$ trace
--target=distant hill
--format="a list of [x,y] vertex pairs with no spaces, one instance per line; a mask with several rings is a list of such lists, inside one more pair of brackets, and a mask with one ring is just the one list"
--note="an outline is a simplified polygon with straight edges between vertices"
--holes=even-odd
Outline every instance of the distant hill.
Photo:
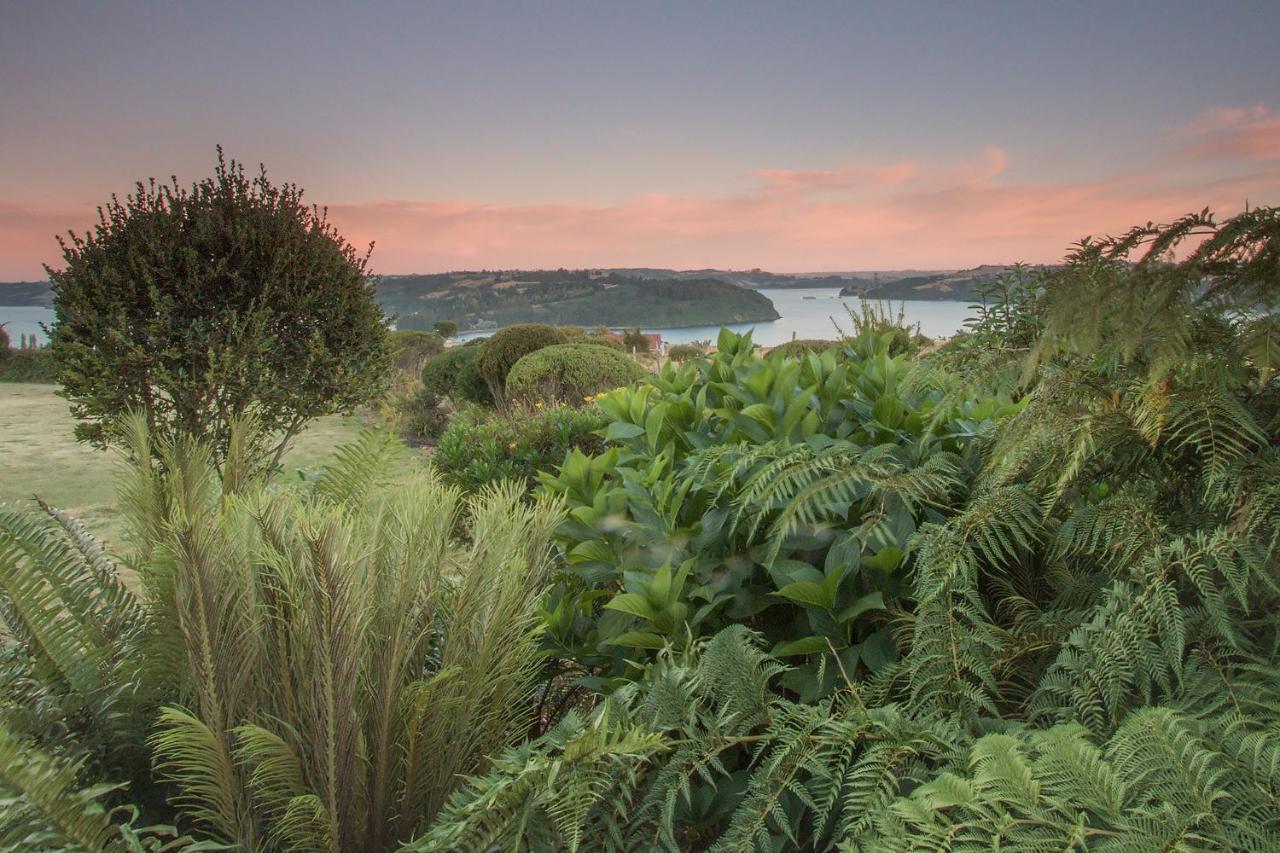
[[768,297],[715,278],[637,277],[612,271],[558,270],[457,272],[431,275],[383,276],[378,289],[378,299],[389,313],[399,314],[399,329],[429,328],[440,319],[457,322],[461,331],[472,331],[524,322],[585,325],[671,327],[769,321],[779,316]]
[[869,282],[864,280],[842,287],[841,295],[894,300],[946,300],[969,301],[978,298],[978,288],[982,283],[991,281],[1013,270],[1013,265],[983,265],[972,269],[949,272],[926,273],[906,276],[890,280],[881,277]]
[[18,307],[52,307],[52,291],[48,282],[0,282],[0,305]]

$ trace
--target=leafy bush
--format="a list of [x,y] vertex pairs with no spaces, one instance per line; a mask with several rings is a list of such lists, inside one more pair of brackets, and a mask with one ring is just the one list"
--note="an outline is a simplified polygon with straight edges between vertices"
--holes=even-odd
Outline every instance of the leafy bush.
[[400,435],[413,445],[435,443],[441,436],[448,425],[450,418],[450,410],[445,400],[433,392],[419,385],[395,400],[395,407]]
[[513,366],[506,379],[508,397],[513,401],[529,404],[540,402],[553,405],[559,403],[577,405],[600,391],[609,390],[638,380],[647,374],[632,358],[617,350],[586,343],[555,345],[543,348],[525,356]]
[[913,355],[932,343],[931,339],[920,333],[919,326],[906,323],[905,306],[900,303],[895,312],[891,302],[880,302],[861,298],[857,309],[846,306],[846,313],[851,325],[850,331],[841,333],[845,344],[866,349],[860,342],[874,341],[878,347],[883,348],[892,356]]
[[486,382],[494,399],[502,405],[505,401],[506,379],[512,367],[524,356],[544,347],[564,343],[565,336],[555,327],[539,324],[520,324],[502,329],[485,339],[476,358],[476,367]]
[[572,451],[597,452],[603,448],[603,441],[596,433],[605,426],[606,419],[597,406],[536,408],[508,416],[481,409],[462,410],[452,420],[435,449],[433,460],[445,480],[471,493],[497,480],[521,482],[532,488],[540,471],[553,470]]
[[429,359],[441,353],[444,348],[444,338],[433,332],[406,330],[398,330],[389,333],[392,352],[392,363],[399,371],[417,377]]
[[705,354],[705,350],[697,345],[693,344],[677,344],[670,347],[667,351],[667,356],[670,361],[681,362],[697,358],[702,358]]
[[51,351],[46,349],[12,349],[7,351],[0,351],[0,382],[54,383],[58,382],[58,366]]
[[[831,651],[851,675],[883,669],[897,656],[883,611],[902,590],[912,538],[920,527],[959,503],[974,472],[972,440],[989,422],[1014,408],[996,399],[966,400],[939,409],[942,392],[910,388],[915,369],[902,355],[839,359],[832,351],[802,359],[756,357],[750,339],[724,330],[716,354],[703,361],[667,366],[659,377],[606,395],[599,404],[611,419],[605,434],[611,449],[594,457],[575,451],[556,474],[543,477],[547,489],[568,499],[572,519],[558,535],[570,569],[562,584],[564,623],[551,625],[558,644],[606,679],[629,674],[638,649],[655,649],[747,619],[774,644],[774,653],[805,659],[792,681],[808,699],[835,688]],[[604,610],[593,620],[569,619],[582,601],[597,598],[606,591]]]
[[0,356],[2,356],[10,351],[11,347],[11,340],[6,328],[5,329],[6,324],[0,324]]
[[447,349],[427,362],[422,371],[421,378],[424,388],[439,396],[447,397],[459,403],[468,402],[480,405],[493,405],[493,399],[488,386],[479,372],[475,363],[480,350],[479,342]]
[[637,328],[634,328],[623,331],[622,342],[624,351],[634,353],[646,353],[650,351],[650,342],[648,337]]
[[260,456],[278,458],[312,418],[353,409],[380,397],[390,382],[390,347],[367,259],[342,238],[321,209],[306,203],[298,186],[272,184],[264,170],[253,176],[219,152],[214,175],[190,186],[141,182],[126,199],[110,199],[92,232],[62,241],[64,269],[49,271],[57,317],[49,332],[61,384],[77,420],[76,437],[100,446],[115,441],[110,427],[123,412],[141,409],[159,434],[199,434],[210,438],[218,455],[228,452],[230,422],[250,414],[262,423]]
[[[237,448],[252,446],[251,437],[236,435],[219,477],[211,449],[187,439],[154,444],[137,419],[124,431],[140,464],[125,485],[139,589],[124,584],[119,566],[72,519],[56,512],[25,514],[0,507],[0,638],[6,653],[0,660],[0,784],[5,789],[0,839],[15,849],[159,849],[155,830],[134,828],[122,795],[167,817],[166,801],[202,839],[236,849],[366,851],[395,850],[422,830],[465,778],[487,766],[487,757],[519,741],[533,719],[539,656],[534,617],[549,565],[548,534],[560,516],[554,507],[526,502],[511,485],[498,485],[469,500],[424,471],[387,486],[399,452],[394,440],[373,433],[342,449],[308,489],[249,479]],[[129,783],[81,788],[77,777]]]
[[780,355],[786,357],[801,357],[810,352],[818,353],[841,347],[841,342],[837,340],[803,339],[795,339],[770,349],[769,355]]

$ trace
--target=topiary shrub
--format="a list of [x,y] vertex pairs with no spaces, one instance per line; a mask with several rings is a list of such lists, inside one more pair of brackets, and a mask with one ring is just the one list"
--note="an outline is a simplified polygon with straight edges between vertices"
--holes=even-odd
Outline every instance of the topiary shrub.
[[770,350],[769,355],[780,355],[786,357],[801,357],[810,352],[820,353],[839,346],[841,342],[837,340],[813,339],[800,339],[789,341]]
[[670,347],[667,352],[668,359],[672,361],[681,362],[696,358],[704,357],[705,353],[704,349],[694,344],[677,344]]
[[526,355],[513,366],[507,376],[506,390],[509,400],[527,403],[565,403],[577,405],[596,393],[632,383],[647,374],[637,363],[622,352],[601,345],[583,343],[549,346]]
[[604,451],[604,439],[596,433],[605,427],[607,418],[597,405],[579,408],[560,407],[522,412],[513,418],[475,407],[459,410],[441,437],[432,457],[433,462],[446,481],[474,493],[487,485],[503,480],[519,480],[531,491],[540,471],[551,471],[563,463],[571,450],[592,454]]
[[554,327],[542,324],[520,324],[500,330],[485,340],[480,347],[475,364],[487,384],[494,399],[500,404],[504,402],[506,378],[512,367],[526,355],[548,346],[565,343],[564,333]]
[[475,363],[480,350],[480,345],[465,345],[448,349],[429,360],[421,372],[421,378],[424,388],[440,396],[448,397],[456,402],[470,402],[491,407],[494,402],[488,386],[479,372]]

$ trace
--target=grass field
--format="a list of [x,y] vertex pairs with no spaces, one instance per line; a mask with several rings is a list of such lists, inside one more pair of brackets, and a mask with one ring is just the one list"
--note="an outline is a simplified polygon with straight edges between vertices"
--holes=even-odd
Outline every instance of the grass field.
[[[19,506],[29,502],[33,494],[78,517],[92,532],[110,542],[119,536],[119,515],[115,508],[114,474],[119,464],[115,453],[99,451],[76,441],[67,402],[55,394],[56,385],[0,383],[0,501]],[[284,459],[285,477],[296,477],[297,469],[315,467],[327,459],[334,446],[353,440],[363,427],[359,417],[331,416],[317,420],[300,436]]]

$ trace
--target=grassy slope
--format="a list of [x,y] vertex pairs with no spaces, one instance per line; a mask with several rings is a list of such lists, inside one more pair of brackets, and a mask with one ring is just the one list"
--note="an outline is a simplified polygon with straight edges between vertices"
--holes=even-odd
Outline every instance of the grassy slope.
[[[92,532],[110,541],[119,536],[119,517],[116,511],[113,478],[117,463],[114,454],[95,450],[74,440],[73,423],[65,400],[55,395],[56,385],[0,383],[0,501],[18,505],[35,494],[80,518]],[[363,426],[357,417],[330,416],[316,421],[298,440],[285,459],[286,477],[295,477],[297,469],[314,467],[326,460],[334,446],[352,440]]]

